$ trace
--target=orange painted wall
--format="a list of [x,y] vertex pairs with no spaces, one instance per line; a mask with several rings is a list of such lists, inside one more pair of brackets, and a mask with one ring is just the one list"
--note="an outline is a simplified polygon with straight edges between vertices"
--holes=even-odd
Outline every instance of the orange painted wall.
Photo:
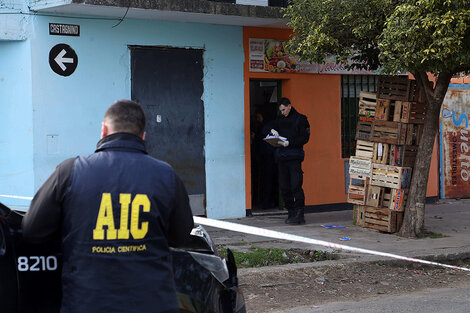
[[307,116],[311,127],[311,135],[310,140],[304,147],[306,155],[305,160],[302,164],[304,175],[304,189],[306,200],[306,205],[311,205],[346,202],[344,179],[344,161],[341,157],[341,102],[340,95],[341,75],[290,74],[284,73],[259,73],[249,72],[249,51],[248,42],[249,38],[259,38],[287,40],[290,34],[290,30],[264,28],[246,27],[244,31],[244,42],[245,60],[244,69],[245,97],[245,144],[246,166],[246,201],[247,208],[251,208],[251,204],[250,133],[250,118],[249,85],[250,79],[282,79],[282,96],[290,98],[292,104],[298,111]]
[[[341,157],[341,75],[323,74],[258,73],[249,71],[249,38],[257,38],[285,40],[289,39],[290,30],[280,29],[249,27],[244,27],[243,37],[245,58],[244,69],[245,152],[246,160],[246,208],[251,209],[251,182],[250,123],[250,114],[249,83],[250,79],[273,79],[282,80],[282,96],[289,98],[293,106],[301,113],[307,115],[311,128],[310,140],[304,147],[306,156],[302,166],[304,173],[304,189],[306,200],[306,205],[314,205],[338,203],[343,203],[347,201],[345,190],[344,162],[348,160]],[[435,144],[430,172],[427,192],[428,196],[437,196],[439,191],[438,180],[438,169],[437,144]]]

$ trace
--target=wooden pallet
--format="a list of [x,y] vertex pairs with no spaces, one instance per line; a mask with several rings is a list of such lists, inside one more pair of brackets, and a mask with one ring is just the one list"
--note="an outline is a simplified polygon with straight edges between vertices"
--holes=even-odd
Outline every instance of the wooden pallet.
[[407,129],[406,132],[405,144],[408,145],[419,145],[422,136],[423,130],[424,125],[420,124],[405,124]]
[[366,206],[376,207],[380,207],[382,205],[384,193],[384,188],[382,187],[370,185],[368,187]]
[[364,221],[363,223],[364,227],[374,229],[385,232],[389,233],[393,233],[397,232],[400,228],[403,222],[403,212],[395,212],[390,210],[386,208],[377,208],[365,206],[364,211]]
[[360,179],[350,178],[350,181],[348,191],[348,198],[346,202],[360,205],[364,205],[367,199],[368,181],[369,179],[367,178],[363,180]]
[[401,146],[397,145],[391,145],[388,164],[393,166],[410,167],[414,167],[415,162],[419,146],[409,145],[405,145]]
[[372,163],[371,185],[391,188],[396,189],[408,189],[411,181],[411,177],[412,169],[409,167],[402,167]]
[[360,91],[359,108],[359,120],[364,121],[371,121],[375,120],[376,110],[376,94],[370,92]]
[[425,116],[426,116],[425,112],[426,110],[425,103],[413,102],[400,101],[396,101],[394,107],[394,112],[393,121],[405,123],[422,124],[424,123]]
[[356,132],[356,138],[354,139],[358,140],[371,141],[372,123],[372,122],[363,121],[359,121],[357,125]]
[[418,88],[415,80],[411,80],[405,77],[393,76],[379,76],[378,83],[378,87],[377,98],[383,99],[387,99],[397,101],[410,101],[410,102],[418,100]]
[[361,205],[354,205],[353,208],[353,224],[362,227],[364,227],[364,216],[365,206]]
[[390,117],[390,113],[391,101],[386,99],[377,99],[376,111],[375,120],[377,120],[388,121]]
[[358,157],[368,159],[372,159],[374,152],[374,142],[367,141],[361,140],[357,140],[356,145],[356,149],[355,156]]
[[406,136],[406,132],[407,128],[406,125],[398,122],[388,121],[381,121],[377,120],[373,122],[372,129],[371,139],[375,142],[380,142],[384,143],[400,145],[405,144]]
[[373,164],[374,163],[383,164],[387,164],[389,156],[389,144],[376,142],[375,144],[374,142],[374,151],[372,159]]
[[366,178],[370,178],[371,177],[372,169],[372,163],[370,159],[365,159],[357,157],[351,156],[349,160],[349,174],[351,178],[353,178],[363,180]]

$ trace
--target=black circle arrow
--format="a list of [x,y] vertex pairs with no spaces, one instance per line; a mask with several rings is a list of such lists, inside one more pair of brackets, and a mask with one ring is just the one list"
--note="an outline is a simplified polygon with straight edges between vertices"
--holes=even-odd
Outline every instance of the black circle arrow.
[[49,63],[52,70],[56,73],[62,76],[70,76],[74,72],[77,67],[78,63],[78,57],[74,50],[70,46],[66,44],[58,44],[50,50],[49,57]]

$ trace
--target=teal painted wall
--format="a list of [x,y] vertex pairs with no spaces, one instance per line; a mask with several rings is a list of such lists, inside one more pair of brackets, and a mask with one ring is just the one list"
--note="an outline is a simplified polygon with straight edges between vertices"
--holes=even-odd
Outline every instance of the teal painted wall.
[[[34,150],[29,150],[30,160],[12,161],[17,164],[27,164],[31,167],[31,156],[33,152],[34,176],[34,190],[38,189],[58,164],[66,158],[92,153],[99,138],[101,121],[107,107],[116,100],[130,97],[131,92],[130,77],[130,52],[127,45],[187,47],[204,49],[204,81],[205,139],[207,215],[212,218],[228,218],[244,216],[245,212],[243,80],[243,60],[242,27],[141,20],[125,20],[118,26],[113,28],[117,21],[70,18],[40,17],[32,18],[31,59],[32,94],[29,102],[33,109],[32,123]],[[49,66],[48,60],[50,48],[60,43],[69,44],[78,55],[78,67],[71,76],[63,77],[53,72]],[[56,36],[49,35],[48,23],[80,24],[80,37]],[[22,195],[33,195],[27,190],[22,190]],[[18,91],[20,84],[13,88]]]
[[[29,196],[33,194],[34,190],[33,149],[33,124],[31,96],[32,92],[31,79],[31,50],[29,41],[0,41],[0,134],[0,189],[0,195],[12,195]],[[28,205],[29,201],[0,197],[1,202],[11,205]]]

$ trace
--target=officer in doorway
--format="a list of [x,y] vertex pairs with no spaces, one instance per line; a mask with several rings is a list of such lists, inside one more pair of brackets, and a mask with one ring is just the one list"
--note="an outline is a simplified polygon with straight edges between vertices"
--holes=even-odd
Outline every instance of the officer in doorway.
[[290,102],[289,98],[281,98],[279,101],[279,110],[281,114],[274,122],[270,131],[271,135],[285,137],[287,140],[278,140],[280,147],[276,148],[275,155],[275,159],[278,165],[279,173],[279,182],[281,191],[285,206],[288,211],[288,218],[284,221],[288,224],[292,224],[297,225],[305,223],[304,215],[305,199],[304,193],[302,188],[303,180],[303,175],[301,163],[304,159],[304,155],[303,145],[308,142],[310,135],[310,127],[306,116],[297,112]]
[[66,160],[60,164],[36,194],[22,222],[24,238],[32,243],[39,243],[58,238],[61,242],[63,256],[61,313],[136,312],[179,313],[169,246],[182,244],[188,239],[193,226],[193,219],[186,190],[181,180],[168,164],[153,158],[147,154],[144,143],[145,116],[142,107],[134,101],[120,100],[107,108],[101,130],[101,139],[98,143],[95,153]]

